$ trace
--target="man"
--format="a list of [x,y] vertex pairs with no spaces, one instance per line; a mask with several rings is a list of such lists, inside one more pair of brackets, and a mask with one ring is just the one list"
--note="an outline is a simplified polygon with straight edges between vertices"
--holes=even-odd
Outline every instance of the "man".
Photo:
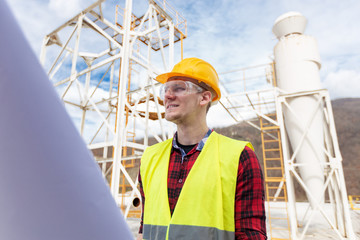
[[142,157],[139,177],[140,189],[142,196],[143,212],[138,239],[148,239],[155,240],[166,239],[205,240],[250,239],[266,239],[263,178],[260,166],[250,143],[234,140],[221,135],[209,129],[206,122],[206,116],[211,103],[220,99],[221,95],[218,83],[218,76],[215,70],[209,63],[197,58],[187,58],[176,64],[171,72],[160,75],[156,78],[159,82],[163,83],[160,94],[164,101],[166,120],[173,122],[177,125],[177,131],[172,139],[154,145],[147,148]]

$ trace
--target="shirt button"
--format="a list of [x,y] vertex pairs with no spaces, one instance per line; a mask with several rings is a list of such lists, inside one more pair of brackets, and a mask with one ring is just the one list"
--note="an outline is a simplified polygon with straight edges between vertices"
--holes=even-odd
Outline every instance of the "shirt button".
[[181,182],[184,180],[180,179],[178,181],[179,183],[183,183]]

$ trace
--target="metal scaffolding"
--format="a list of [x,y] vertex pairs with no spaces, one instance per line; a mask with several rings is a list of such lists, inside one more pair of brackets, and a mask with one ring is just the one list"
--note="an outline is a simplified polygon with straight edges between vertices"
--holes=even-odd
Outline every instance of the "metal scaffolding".
[[165,1],[157,1],[149,0],[145,13],[139,17],[133,13],[132,0],[127,0],[124,8],[116,5],[115,18],[115,23],[110,22],[103,13],[103,4],[105,0],[99,0],[65,23],[46,36],[44,40],[40,59],[50,78],[88,146],[92,150],[104,176],[109,182],[112,194],[126,217],[130,216],[139,217],[141,211],[138,206],[140,195],[137,186],[137,180],[139,161],[143,151],[149,144],[149,140],[160,142],[172,135],[171,128],[163,121],[164,115],[163,103],[158,96],[158,85],[154,78],[160,73],[171,70],[174,62],[175,43],[179,41],[182,49],[182,41],[186,36],[186,20]]

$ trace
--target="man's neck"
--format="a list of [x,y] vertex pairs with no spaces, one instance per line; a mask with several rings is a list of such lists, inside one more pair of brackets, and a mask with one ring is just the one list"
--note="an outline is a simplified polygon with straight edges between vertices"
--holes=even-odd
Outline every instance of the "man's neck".
[[193,125],[189,125],[185,126],[181,125],[178,125],[177,132],[177,139],[180,144],[185,145],[191,145],[200,142],[207,132],[208,128],[206,124],[201,124],[200,127],[197,123]]

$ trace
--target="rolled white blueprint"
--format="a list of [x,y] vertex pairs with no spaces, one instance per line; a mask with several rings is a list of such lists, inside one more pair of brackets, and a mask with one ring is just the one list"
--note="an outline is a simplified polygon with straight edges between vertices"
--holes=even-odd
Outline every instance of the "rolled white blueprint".
[[108,240],[133,239],[124,219],[114,201],[97,165],[72,122],[36,57],[30,48],[5,1],[1,0],[0,7],[0,161],[0,239],[5,240],[94,240],[104,239]]

